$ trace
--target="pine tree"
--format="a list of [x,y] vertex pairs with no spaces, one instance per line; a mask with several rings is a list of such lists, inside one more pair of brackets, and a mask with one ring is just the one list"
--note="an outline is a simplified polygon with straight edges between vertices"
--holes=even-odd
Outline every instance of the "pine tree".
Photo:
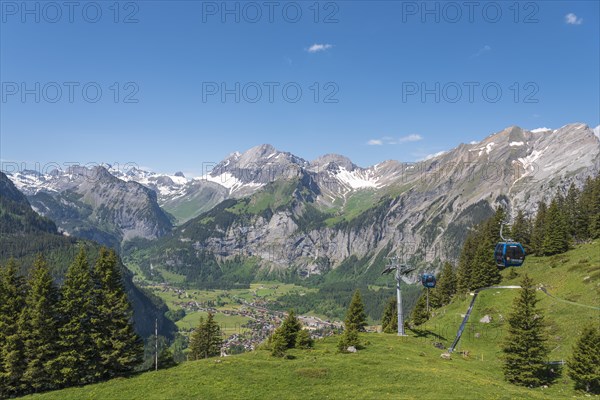
[[477,250],[476,230],[471,230],[468,234],[460,254],[457,272],[457,293],[465,293],[473,289],[473,269],[475,254]]
[[23,376],[26,366],[23,355],[24,350],[23,343],[18,327],[19,318],[24,306],[26,287],[24,279],[18,273],[18,268],[14,259],[10,259],[5,267],[0,270],[0,288],[2,291],[2,296],[0,306],[0,397],[7,397],[16,395],[22,393],[24,389]]
[[209,312],[206,320],[201,318],[198,326],[191,335],[190,342],[190,357],[195,360],[217,356],[221,354],[222,340],[220,328],[214,319],[214,315]]
[[600,394],[600,330],[597,325],[590,325],[584,329],[583,333],[575,345],[573,351],[572,355],[568,363],[569,375],[575,382],[575,389],[595,394]]
[[273,334],[270,339],[271,355],[275,357],[284,357],[288,348],[288,344],[286,339],[281,332],[276,330]]
[[545,233],[540,254],[548,256],[549,255],[559,254],[567,251],[569,247],[569,243],[568,230],[559,205],[560,200],[557,196],[551,203],[546,214],[545,223]]
[[566,219],[568,223],[568,232],[571,237],[578,238],[578,220],[580,219],[578,215],[579,211],[579,206],[578,208],[580,193],[574,183],[571,183],[566,196],[564,200],[564,212]]
[[358,288],[354,293],[346,315],[345,321],[345,325],[346,329],[355,329],[358,331],[364,331],[365,326],[367,325],[365,312],[361,294]]
[[513,240],[522,244],[525,250],[526,254],[531,253],[531,223],[522,210],[518,210],[518,211],[513,224],[511,228],[511,237]]
[[388,333],[396,333],[398,330],[397,298],[395,297],[390,297],[385,307],[382,319],[382,328],[383,332]]
[[206,322],[206,328],[209,335],[209,345],[207,353],[207,357],[219,356],[221,353],[222,343],[223,345],[221,329],[217,323],[214,319],[214,315],[209,312]]
[[60,354],[52,363],[52,367],[60,372],[60,386],[69,386],[93,382],[97,376],[97,367],[95,363],[98,359],[98,353],[93,339],[94,327],[92,320],[93,310],[93,297],[94,287],[85,249],[82,246],[74,261],[68,268],[61,294],[60,311],[65,323],[59,328],[59,338]]
[[546,220],[547,206],[545,202],[539,202],[537,211],[533,225],[532,233],[531,238],[531,244],[532,252],[538,255],[542,255],[542,249],[543,243],[546,233]]
[[285,340],[288,348],[294,348],[296,341],[298,332],[300,332],[302,328],[301,324],[297,318],[294,311],[290,310],[287,316],[277,330],[278,330]]
[[496,242],[499,237],[500,225],[504,217],[504,213],[500,207],[495,216],[485,222],[477,232],[477,247],[473,259],[473,265],[471,289],[476,289],[493,285],[501,282],[501,276],[494,257],[494,250]]
[[346,328],[340,338],[338,342],[338,350],[341,352],[347,352],[348,347],[354,346],[357,349],[361,347],[358,331],[354,326],[349,327],[351,328]]
[[421,325],[427,321],[430,317],[429,313],[427,309],[426,297],[426,293],[424,291],[417,301],[411,313],[411,317],[410,318],[413,324],[417,326]]
[[435,287],[430,294],[430,303],[432,298],[434,299],[433,304],[436,304],[436,308],[450,303],[451,299],[456,294],[456,289],[457,281],[453,266],[449,262],[445,262],[442,271]]
[[576,237],[580,240],[587,240],[591,237],[590,226],[594,200],[593,196],[594,180],[588,176],[580,193],[577,206],[577,220],[575,221],[576,231]]
[[545,366],[544,362],[548,353],[544,331],[544,319],[541,311],[536,306],[538,301],[532,279],[526,274],[522,280],[520,294],[514,301],[512,312],[508,318],[508,333],[503,346],[504,358],[503,370],[506,380],[512,383],[524,386],[534,387],[543,384],[545,380]]
[[600,175],[597,175],[591,182],[592,187],[591,192],[590,207],[590,218],[589,229],[590,235],[592,239],[596,239],[600,238]]
[[25,305],[19,321],[21,335],[24,345],[24,358],[27,365],[23,378],[25,384],[35,392],[47,390],[54,388],[55,382],[58,378],[56,372],[51,368],[52,362],[58,355],[58,339],[59,317],[58,313],[59,293],[50,274],[47,264],[42,255],[38,255],[34,263],[29,282],[30,289],[25,300]]
[[309,331],[305,329],[302,329],[297,333],[295,347],[301,349],[308,349],[313,347],[314,345],[314,340],[312,339]]
[[95,286],[94,295],[94,303],[95,307],[92,320],[93,326],[93,337],[95,345],[98,350],[98,360],[97,377],[104,379],[131,372],[143,359],[143,342],[134,329],[132,322],[133,312],[125,291],[119,264],[115,251],[110,251],[106,248],[101,248],[93,272]]
[[189,347],[190,352],[189,355],[192,360],[198,360],[202,358],[204,353],[203,349],[207,348],[207,341],[205,337],[204,326],[204,318],[200,317],[198,325],[196,329],[192,331],[190,336]]

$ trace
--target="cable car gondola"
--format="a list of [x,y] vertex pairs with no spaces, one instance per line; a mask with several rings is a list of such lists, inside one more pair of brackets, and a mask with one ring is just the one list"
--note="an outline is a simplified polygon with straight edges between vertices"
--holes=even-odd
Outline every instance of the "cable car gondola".
[[513,267],[520,267],[523,263],[525,259],[525,251],[523,247],[520,243],[508,238],[504,238],[502,234],[503,223],[501,222],[500,235],[502,242],[497,243],[494,252],[494,258],[498,267],[504,268]]
[[515,267],[520,267],[523,263],[525,259],[525,251],[523,247],[520,243],[511,241],[506,241],[497,243],[494,253],[494,257],[496,261],[497,266],[502,268]]
[[436,279],[434,274],[424,273],[421,277],[421,282],[424,287],[429,288],[435,288],[436,284]]

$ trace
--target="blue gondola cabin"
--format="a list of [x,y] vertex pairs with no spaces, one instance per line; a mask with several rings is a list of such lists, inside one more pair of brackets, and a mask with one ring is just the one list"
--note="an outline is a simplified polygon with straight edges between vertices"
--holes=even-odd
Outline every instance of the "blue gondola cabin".
[[506,268],[511,267],[518,267],[522,265],[524,261],[525,257],[525,251],[523,247],[520,243],[516,242],[501,242],[496,245],[494,255],[495,259],[498,267]]
[[421,277],[421,281],[423,286],[427,288],[435,288],[436,284],[436,280],[435,275],[431,274],[423,274]]

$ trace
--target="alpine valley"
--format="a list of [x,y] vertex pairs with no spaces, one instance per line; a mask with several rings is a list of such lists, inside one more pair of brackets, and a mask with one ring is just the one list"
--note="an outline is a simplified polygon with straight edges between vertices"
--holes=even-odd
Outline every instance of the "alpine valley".
[[442,260],[456,260],[470,226],[490,217],[497,206],[504,206],[513,213],[520,209],[531,216],[540,200],[548,201],[559,191],[565,192],[572,182],[580,188],[587,177],[596,175],[600,169],[600,142],[598,130],[581,123],[573,123],[554,130],[544,128],[530,131],[514,126],[488,136],[478,143],[462,144],[451,150],[414,163],[389,160],[364,169],[342,155],[328,154],[311,161],[266,145],[257,146],[242,153],[235,152],[221,162],[202,166],[208,172],[201,177],[187,178],[181,173],[165,175],[130,167],[104,165],[35,171],[8,164],[3,169],[37,213],[52,220],[63,235],[79,237],[120,249],[125,264],[142,279],[158,282],[175,280],[190,287],[202,288],[233,287],[264,279],[316,283],[343,279],[375,284],[387,256],[397,255],[421,268],[437,269]]

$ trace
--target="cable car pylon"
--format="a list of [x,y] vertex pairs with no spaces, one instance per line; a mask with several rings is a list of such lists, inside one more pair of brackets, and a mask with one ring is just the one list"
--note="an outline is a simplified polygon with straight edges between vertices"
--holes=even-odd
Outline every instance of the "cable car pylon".
[[404,319],[402,305],[402,298],[400,282],[402,280],[409,280],[405,275],[417,269],[414,267],[399,263],[397,255],[394,257],[390,258],[390,263],[386,267],[382,273],[382,275],[392,273],[390,272],[395,271],[396,284],[397,298],[397,306],[398,328],[398,336],[406,336],[404,329]]

